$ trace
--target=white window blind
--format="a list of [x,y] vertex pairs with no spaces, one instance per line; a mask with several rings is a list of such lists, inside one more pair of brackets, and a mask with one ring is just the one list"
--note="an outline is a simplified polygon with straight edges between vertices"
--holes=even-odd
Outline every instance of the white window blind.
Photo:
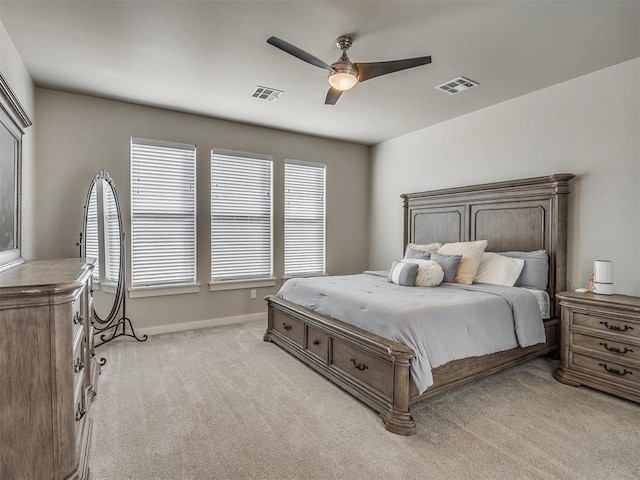
[[114,194],[111,188],[103,188],[104,198],[104,206],[105,246],[104,250],[105,254],[105,262],[106,266],[105,279],[110,282],[117,282],[119,277],[120,257],[120,232],[117,209]]
[[97,188],[93,188],[90,195],[87,213],[87,216],[85,238],[83,239],[85,252],[85,256],[94,258],[97,260],[94,266],[93,273],[93,277],[96,281],[100,279],[99,240],[97,197]]
[[272,251],[272,162],[270,158],[217,150],[213,149],[211,156],[211,282],[231,280],[270,278],[273,270]]
[[322,274],[325,270],[325,165],[286,162],[285,167],[285,230],[284,234],[285,252],[284,276]]
[[137,287],[195,283],[196,275],[196,238],[195,145],[191,145],[138,138],[133,137],[131,147],[132,270],[132,286]]

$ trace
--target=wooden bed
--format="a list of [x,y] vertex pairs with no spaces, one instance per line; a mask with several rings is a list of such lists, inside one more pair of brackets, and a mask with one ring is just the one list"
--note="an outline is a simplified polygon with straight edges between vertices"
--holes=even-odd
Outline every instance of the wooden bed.
[[559,338],[558,303],[554,293],[564,291],[566,282],[567,206],[568,186],[573,174],[556,175],[402,195],[404,206],[404,243],[458,242],[488,239],[488,251],[522,251],[547,250],[550,259],[548,291],[551,298],[551,319],[545,321],[546,343],[524,348],[520,347],[488,355],[452,361],[433,370],[434,384],[419,396],[410,374],[410,360],[415,355],[411,348],[273,296],[268,296],[268,326],[263,340],[275,343],[379,413],[388,431],[407,436],[415,432],[415,423],[410,413],[410,405],[473,380],[556,350]]

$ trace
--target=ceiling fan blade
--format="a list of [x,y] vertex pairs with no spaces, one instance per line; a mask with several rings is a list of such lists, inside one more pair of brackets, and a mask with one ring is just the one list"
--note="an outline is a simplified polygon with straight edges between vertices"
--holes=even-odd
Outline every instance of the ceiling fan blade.
[[326,97],[325,104],[326,105],[335,105],[337,101],[340,97],[343,92],[340,90],[331,87],[328,92]]
[[354,63],[358,71],[358,80],[361,82],[383,75],[431,63],[431,56],[427,56],[423,57],[419,57],[392,61],[365,63]]
[[274,36],[271,36],[266,42],[297,58],[317,67],[333,71],[333,68],[321,60],[316,57],[285,41]]

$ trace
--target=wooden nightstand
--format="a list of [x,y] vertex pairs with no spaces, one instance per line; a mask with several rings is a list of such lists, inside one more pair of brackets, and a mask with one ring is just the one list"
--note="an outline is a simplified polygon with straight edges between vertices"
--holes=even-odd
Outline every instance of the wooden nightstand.
[[564,292],[556,295],[560,299],[561,311],[561,365],[554,373],[554,377],[560,382],[574,386],[584,385],[640,403],[640,298],[622,295],[600,295],[589,293]]

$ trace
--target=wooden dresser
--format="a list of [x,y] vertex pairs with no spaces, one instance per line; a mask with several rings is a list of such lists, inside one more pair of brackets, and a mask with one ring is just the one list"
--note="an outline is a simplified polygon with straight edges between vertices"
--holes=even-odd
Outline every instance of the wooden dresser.
[[561,326],[561,365],[554,373],[554,377],[560,382],[574,386],[585,385],[640,403],[640,298],[622,295],[600,295],[589,293],[564,292],[557,295],[562,309]]
[[88,460],[91,432],[90,402],[96,393],[98,366],[93,355],[93,344],[91,272],[94,266],[80,258],[45,261],[29,261],[0,273],[0,478],[4,480],[67,480],[88,478]]

